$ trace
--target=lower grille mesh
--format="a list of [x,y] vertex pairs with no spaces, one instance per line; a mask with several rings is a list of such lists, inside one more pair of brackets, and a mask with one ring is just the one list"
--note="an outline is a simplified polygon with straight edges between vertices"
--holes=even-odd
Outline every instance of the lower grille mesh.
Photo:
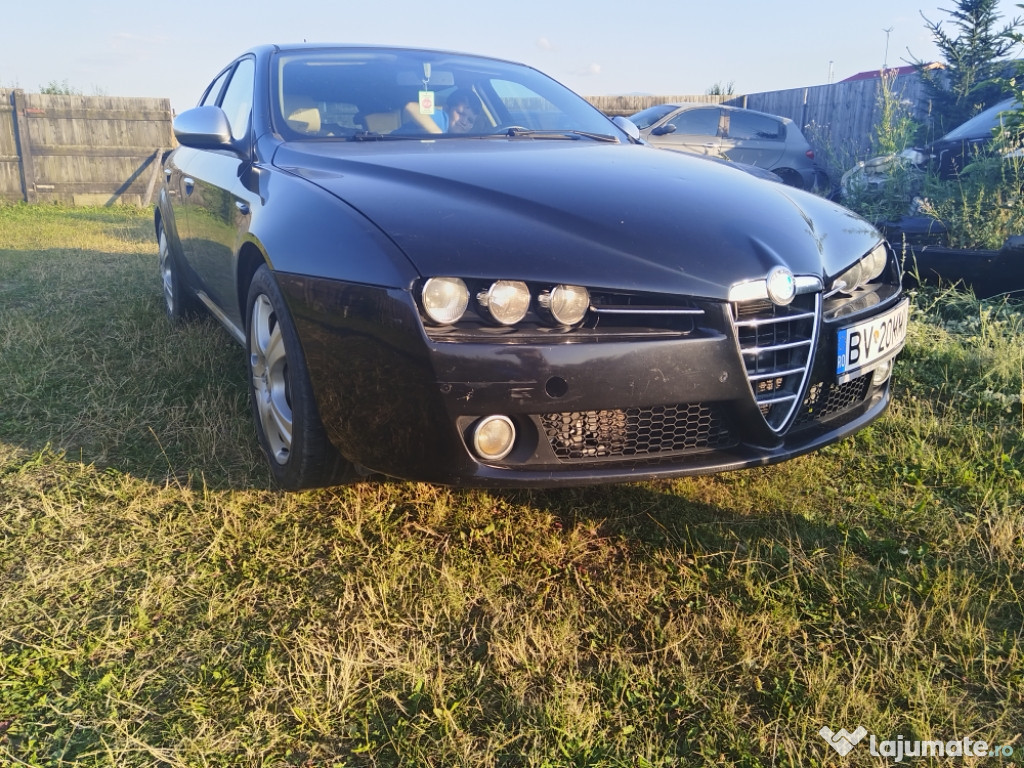
[[701,404],[680,404],[641,408],[544,414],[541,418],[546,436],[556,457],[563,461],[655,455],[724,448],[737,444],[717,407]]
[[868,394],[871,377],[870,373],[843,384],[828,382],[818,382],[810,386],[795,425],[801,425],[827,418],[832,415],[846,410],[862,403]]

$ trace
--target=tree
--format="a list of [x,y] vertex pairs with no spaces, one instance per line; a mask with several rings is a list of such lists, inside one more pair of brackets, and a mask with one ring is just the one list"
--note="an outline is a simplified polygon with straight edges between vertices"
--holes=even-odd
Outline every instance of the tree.
[[922,15],[944,62],[944,68],[926,69],[928,63],[918,60],[911,62],[917,67],[933,106],[933,127],[936,135],[941,135],[1002,98],[1006,91],[1000,79],[1007,65],[1005,58],[1016,46],[1015,35],[1023,22],[1018,16],[999,28],[1001,16],[997,11],[998,0],[958,0],[955,10],[941,9],[948,14],[953,31],[947,31],[942,22],[934,22]]
[[50,95],[81,95],[80,91],[72,87],[66,78],[61,82],[52,79],[47,85],[40,87],[40,93]]
[[705,91],[707,95],[720,96],[730,96],[735,95],[734,85],[734,81],[730,81],[724,85],[719,81]]
[[[1010,77],[1002,81],[1007,95],[1015,97],[1018,102],[1017,108],[1004,116],[1001,130],[996,139],[1003,143],[1005,151],[1016,154],[1024,145],[1024,61],[1017,60]],[[1008,35],[1015,44],[1024,46],[1024,34],[1015,30]],[[1024,5],[1017,4],[1018,8],[1024,9]]]

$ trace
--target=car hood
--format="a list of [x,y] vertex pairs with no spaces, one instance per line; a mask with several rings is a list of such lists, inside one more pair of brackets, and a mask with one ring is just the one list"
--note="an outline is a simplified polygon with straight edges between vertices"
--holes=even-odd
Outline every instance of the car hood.
[[822,199],[695,156],[665,152],[648,146],[611,144],[588,141],[508,139],[441,139],[434,141],[289,143],[278,148],[272,163],[318,185],[367,217],[401,248],[421,274],[576,283],[595,287],[678,293],[725,299],[732,284],[762,277],[774,266],[786,265],[796,274],[832,277],[867,252],[881,239],[875,228],[851,212]]

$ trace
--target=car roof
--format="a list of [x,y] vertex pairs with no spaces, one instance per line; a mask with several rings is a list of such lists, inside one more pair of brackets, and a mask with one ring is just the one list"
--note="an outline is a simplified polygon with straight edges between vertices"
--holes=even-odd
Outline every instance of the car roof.
[[248,54],[263,54],[276,52],[325,51],[334,50],[380,52],[395,51],[475,58],[501,62],[534,68],[528,65],[518,61],[462,51],[447,49],[436,49],[427,47],[358,43],[302,42],[300,43],[274,43],[255,46],[244,52]]
[[784,116],[732,105],[721,103],[691,102],[677,102],[679,103],[664,104],[660,106],[672,107],[674,111],[680,109],[705,108],[710,107],[723,109],[729,112],[744,112],[763,116],[783,121],[788,123],[793,121],[789,118]]

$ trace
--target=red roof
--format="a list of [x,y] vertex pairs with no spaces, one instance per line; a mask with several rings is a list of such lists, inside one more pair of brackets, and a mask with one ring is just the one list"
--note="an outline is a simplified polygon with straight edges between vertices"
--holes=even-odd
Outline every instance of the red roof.
[[[901,76],[915,73],[919,68],[913,65],[907,65],[893,68],[865,71],[846,78],[842,82],[846,82],[871,79],[878,79],[883,74],[888,77]],[[927,70],[943,67],[942,63],[934,62],[923,66],[923,68]]]

